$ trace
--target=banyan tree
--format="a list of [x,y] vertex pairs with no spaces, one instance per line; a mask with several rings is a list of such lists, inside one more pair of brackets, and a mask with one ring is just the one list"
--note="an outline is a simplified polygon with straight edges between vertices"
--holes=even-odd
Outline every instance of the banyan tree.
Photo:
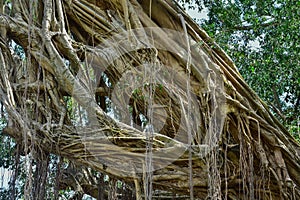
[[[172,0],[41,0],[37,1],[15,0],[2,2],[0,21],[1,26],[0,55],[0,90],[1,112],[7,122],[2,133],[14,139],[16,145],[14,170],[10,178],[8,199],[15,199],[17,195],[16,180],[20,174],[20,159],[24,163],[26,175],[23,192],[25,199],[59,199],[59,191],[69,188],[73,191],[73,199],[81,199],[85,193],[98,199],[300,199],[300,147],[270,111],[267,106],[245,82],[232,61],[220,47]],[[52,188],[46,183],[52,178],[54,183]],[[54,155],[58,158],[56,163],[50,162]],[[56,170],[51,172],[54,165]]]

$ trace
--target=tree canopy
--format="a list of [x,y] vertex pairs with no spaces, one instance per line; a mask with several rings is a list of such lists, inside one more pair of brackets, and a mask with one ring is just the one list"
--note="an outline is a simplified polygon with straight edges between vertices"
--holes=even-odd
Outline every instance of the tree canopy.
[[197,19],[201,25],[208,33],[229,55],[233,60],[248,84],[258,93],[260,97],[266,101],[270,108],[282,123],[286,125],[292,134],[299,140],[300,98],[300,82],[299,43],[300,15],[299,11],[300,5],[298,1],[289,0],[285,1],[269,0],[265,1],[185,1],[186,5],[194,5],[193,9],[206,10],[208,17],[207,19]]

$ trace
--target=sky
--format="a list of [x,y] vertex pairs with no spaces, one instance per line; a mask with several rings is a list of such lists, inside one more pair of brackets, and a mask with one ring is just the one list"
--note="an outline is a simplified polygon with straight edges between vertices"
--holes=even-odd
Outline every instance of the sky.
[[193,18],[200,19],[200,20],[203,19],[208,19],[207,13],[207,9],[204,9],[200,12],[199,13],[197,9],[193,10],[194,9],[190,9],[186,8],[188,9],[186,10],[189,15]]

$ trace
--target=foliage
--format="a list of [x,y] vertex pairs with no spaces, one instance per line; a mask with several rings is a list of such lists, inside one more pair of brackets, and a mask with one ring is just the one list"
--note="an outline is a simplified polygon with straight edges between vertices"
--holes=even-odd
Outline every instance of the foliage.
[[300,55],[300,1],[290,0],[268,0],[264,1],[258,0],[243,0],[229,1],[225,0],[215,1],[209,1],[205,0],[199,1],[186,1],[184,3],[193,4],[195,9],[201,9],[206,8],[208,12],[208,19],[198,19],[200,24],[207,32],[229,55],[234,61],[240,72],[247,82],[268,104],[275,114],[289,129],[296,136],[298,133],[295,128],[299,122],[300,110],[300,63],[299,59]]
[[12,139],[12,138],[3,135],[2,132],[3,127],[6,125],[5,119],[1,118],[0,119],[0,156],[1,154],[0,161],[0,168],[2,168],[7,169],[12,167],[10,166],[14,163],[14,159],[13,154],[15,149],[15,145]]

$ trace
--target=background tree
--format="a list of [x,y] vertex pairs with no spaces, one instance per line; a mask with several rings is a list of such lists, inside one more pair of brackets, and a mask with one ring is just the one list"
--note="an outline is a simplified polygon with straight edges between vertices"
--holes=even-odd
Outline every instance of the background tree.
[[208,33],[229,55],[234,61],[240,72],[247,82],[267,103],[275,115],[290,131],[299,141],[299,124],[300,84],[299,44],[299,39],[300,17],[299,13],[300,3],[292,0],[284,1],[269,0],[265,1],[202,1],[185,1],[186,5],[194,5],[193,9],[205,10],[208,16],[207,19],[197,19],[201,25]]
[[1,190],[2,198],[49,199],[67,198],[80,200],[86,194],[99,199],[153,199],[158,198],[205,199],[299,199],[300,147],[276,118],[271,113],[266,106],[244,81],[234,64],[218,45],[173,1],[126,1],[60,0],[26,1],[15,0],[2,2],[0,56],[0,94],[2,121],[1,127],[2,151],[6,156],[1,160],[2,166],[11,170],[12,174],[8,190]]

